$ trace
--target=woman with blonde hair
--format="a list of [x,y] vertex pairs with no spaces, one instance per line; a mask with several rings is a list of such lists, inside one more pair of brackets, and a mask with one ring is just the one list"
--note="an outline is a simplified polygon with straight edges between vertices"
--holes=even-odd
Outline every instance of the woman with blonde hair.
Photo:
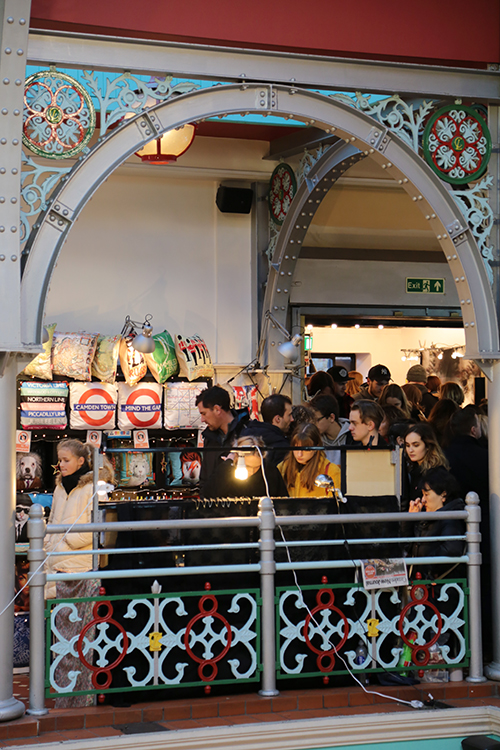
[[318,475],[325,474],[332,478],[336,487],[340,488],[340,470],[337,465],[329,462],[323,450],[310,450],[311,448],[323,446],[319,429],[313,424],[303,424],[293,435],[291,441],[291,447],[297,450],[291,450],[286,458],[278,467],[283,477],[290,497],[320,497],[328,494],[328,490],[316,487],[315,480]]
[[354,397],[360,390],[364,380],[363,376],[360,372],[353,370],[355,371],[349,371],[348,374],[349,379],[346,384],[345,393],[352,397]]
[[[218,466],[207,482],[203,497],[212,499],[244,497],[249,498],[258,498],[266,496],[275,497],[287,497],[288,493],[281,474],[274,464],[268,461],[264,443],[261,437],[253,435],[239,437],[232,451]],[[240,466],[239,459],[243,459],[244,466]],[[237,472],[237,468],[244,471]],[[238,452],[239,448],[244,449]]]
[[[75,439],[64,439],[57,445],[58,471],[49,520],[49,524],[72,526],[78,529],[79,524],[90,523],[94,494],[93,489],[92,446]],[[63,534],[46,534],[44,548],[47,555],[45,573],[84,573],[92,570],[92,532],[70,533]],[[83,665],[79,658],[69,653],[60,659],[54,673],[54,679],[60,689],[69,688],[69,692],[93,689],[91,671]],[[61,606],[55,617],[57,630],[68,642],[80,634],[84,625],[92,619],[93,601],[87,601],[75,604],[78,616],[76,620],[73,605]],[[79,599],[98,595],[100,584],[97,571],[95,579],[50,582],[46,584],[45,595],[47,599]],[[55,703],[56,708],[92,705],[94,701],[93,695],[57,696]],[[104,456],[104,465],[99,471],[99,479],[109,483],[114,481],[112,466]],[[91,628],[85,636],[88,641],[93,641],[93,632]],[[71,687],[71,673],[77,673],[75,684]],[[88,554],[75,555],[70,554],[78,550],[88,551]],[[69,554],[59,556],[52,555],[55,551]]]

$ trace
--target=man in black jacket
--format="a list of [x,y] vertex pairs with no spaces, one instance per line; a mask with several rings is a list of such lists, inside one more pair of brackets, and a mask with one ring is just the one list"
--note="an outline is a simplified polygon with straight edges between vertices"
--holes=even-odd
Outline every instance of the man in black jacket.
[[270,464],[277,466],[285,457],[289,451],[290,444],[287,434],[293,421],[292,412],[292,402],[287,396],[280,394],[273,394],[262,401],[261,408],[262,421],[254,420],[249,422],[243,434],[257,436],[261,438],[269,452],[267,459]]
[[450,429],[452,436],[451,442],[445,450],[445,454],[450,464],[450,471],[459,482],[464,500],[469,491],[477,492],[479,496],[483,513],[483,519],[486,519],[489,502],[488,450],[479,443],[481,436],[481,428],[476,409],[473,405],[469,405],[457,411],[450,420]]
[[220,447],[221,451],[209,450],[203,453],[200,477],[200,496],[204,497],[204,486],[219,464],[223,456],[227,455],[236,440],[249,420],[248,409],[230,410],[230,395],[225,389],[217,386],[202,391],[195,401],[201,416],[201,421],[208,426],[203,433],[204,448],[215,448]]

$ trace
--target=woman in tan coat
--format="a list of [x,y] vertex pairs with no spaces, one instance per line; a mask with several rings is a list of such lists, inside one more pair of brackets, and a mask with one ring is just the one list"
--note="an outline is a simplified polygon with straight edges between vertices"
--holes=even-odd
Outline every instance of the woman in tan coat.
[[[49,520],[49,524],[76,525],[90,523],[93,503],[93,479],[91,446],[74,439],[60,441],[57,449],[59,473],[57,478]],[[72,655],[71,641],[80,633],[85,624],[92,619],[92,601],[60,607],[54,618],[58,641],[56,654],[51,671],[58,690],[70,692],[92,689],[92,673],[78,657]],[[47,556],[45,569],[47,573],[78,573],[92,570],[92,532],[79,533],[48,534],[45,539],[44,548]],[[47,599],[62,599],[98,596],[100,583],[96,578],[79,581],[60,581],[47,583],[45,593]],[[93,695],[57,697],[56,708],[93,705]],[[99,472],[99,478],[109,483],[113,482],[113,474],[110,462],[104,459],[105,465]],[[92,661],[92,650],[86,648],[86,644],[93,640],[93,628],[86,632],[83,647],[83,655],[87,661]],[[78,550],[89,550],[89,555],[51,555],[55,552],[73,552]],[[70,672],[80,672],[77,676],[69,676]],[[75,621],[75,608],[78,617]]]

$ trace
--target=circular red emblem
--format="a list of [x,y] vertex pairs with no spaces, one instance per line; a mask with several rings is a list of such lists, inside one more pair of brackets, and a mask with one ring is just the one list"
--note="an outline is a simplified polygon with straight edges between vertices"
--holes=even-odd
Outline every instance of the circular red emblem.
[[[95,387],[88,390],[81,396],[78,402],[80,404],[85,404],[93,396],[99,396],[103,398],[105,402],[111,405],[115,405],[112,397],[106,390]],[[79,410],[79,414],[83,420],[91,427],[97,427],[105,425],[111,418],[111,414],[107,410],[103,417],[95,419],[87,412],[83,410]]]
[[[139,428],[144,428],[153,427],[158,424],[160,412],[155,410],[152,415],[148,412],[145,412],[143,416],[135,412],[128,412],[128,418],[132,424]],[[129,395],[126,402],[127,405],[133,405],[139,397],[144,396],[151,400],[153,404],[160,405],[160,397],[153,391],[145,388],[141,388]]]

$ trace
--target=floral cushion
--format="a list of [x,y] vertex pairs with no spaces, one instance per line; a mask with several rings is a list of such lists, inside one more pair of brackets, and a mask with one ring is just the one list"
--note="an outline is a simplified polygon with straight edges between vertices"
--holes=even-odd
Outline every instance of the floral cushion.
[[52,357],[54,375],[69,377],[75,380],[86,381],[91,381],[91,367],[95,352],[97,343],[98,334],[81,332],[75,333],[68,333],[56,331],[53,336]]
[[91,369],[92,375],[102,382],[107,383],[114,383],[116,380],[116,376],[121,336],[109,336],[99,335],[95,354]]
[[204,340],[197,334],[186,338],[178,333],[175,337],[175,348],[180,370],[180,376],[184,377],[191,381],[201,377],[209,378],[213,378],[214,374],[214,369],[211,358]]
[[44,380],[52,380],[52,359],[51,354],[54,332],[56,328],[56,323],[45,326],[45,328],[49,337],[48,341],[43,346],[43,351],[39,354],[27,365],[22,374],[24,376],[38,378]]
[[84,383],[70,383],[69,387],[70,393],[70,428],[78,430],[109,430],[114,429],[118,391],[116,385],[95,382],[90,384]]

